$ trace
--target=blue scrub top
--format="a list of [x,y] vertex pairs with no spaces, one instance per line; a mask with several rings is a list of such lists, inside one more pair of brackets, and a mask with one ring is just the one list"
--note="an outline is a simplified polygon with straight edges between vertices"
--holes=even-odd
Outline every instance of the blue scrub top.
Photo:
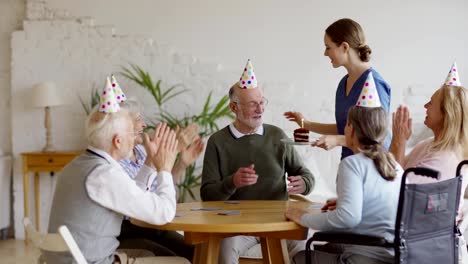
[[[364,84],[369,72],[372,72],[380,99],[382,106],[386,111],[387,113],[389,112],[391,96],[391,89],[387,82],[383,79],[381,75],[372,68],[370,68],[361,75],[354,84],[348,96],[346,93],[346,86],[348,75],[345,75],[341,80],[337,88],[335,103],[335,115],[338,133],[340,135],[344,135],[344,131],[347,121],[347,116],[349,108],[355,105],[361,93]],[[353,152],[347,147],[342,147],[341,159],[342,159],[353,154]],[[389,131],[384,146],[387,150],[391,141],[391,132]]]

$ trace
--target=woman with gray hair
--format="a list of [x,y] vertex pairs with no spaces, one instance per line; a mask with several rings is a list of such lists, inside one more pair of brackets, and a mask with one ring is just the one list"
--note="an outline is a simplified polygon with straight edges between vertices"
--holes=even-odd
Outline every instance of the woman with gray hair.
[[[321,210],[329,211],[322,214],[310,213],[305,209],[301,208],[289,207],[285,213],[286,217],[301,225],[317,230],[325,231],[344,230],[353,233],[383,237],[389,241],[393,241],[401,177],[403,170],[390,153],[385,150],[383,143],[387,134],[387,113],[382,107],[370,108],[358,106],[354,106],[349,109],[345,131],[345,137],[346,143],[354,154],[343,159],[340,163],[337,178],[337,199],[329,200]],[[393,263],[394,250],[390,248],[384,248],[353,245],[342,245],[330,243],[312,252],[313,263],[351,263],[374,264]],[[300,264],[305,263],[305,250],[294,256],[294,263]]]

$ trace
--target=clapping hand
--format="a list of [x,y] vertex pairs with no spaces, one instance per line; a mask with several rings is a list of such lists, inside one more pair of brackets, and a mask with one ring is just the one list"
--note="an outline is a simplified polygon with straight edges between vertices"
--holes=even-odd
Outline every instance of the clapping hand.
[[199,156],[203,150],[204,149],[204,145],[203,140],[200,138],[194,141],[194,142],[184,149],[181,150],[180,162],[186,167],[194,162]]
[[397,109],[397,111],[392,114],[392,133],[395,140],[399,141],[403,140],[405,141],[409,139],[412,133],[412,120],[410,116],[409,110],[406,106],[402,106],[400,105]]
[[151,158],[157,154],[159,149],[162,136],[169,130],[170,130],[166,123],[159,123],[155,128],[153,137],[151,139],[149,136],[146,132],[144,134],[143,132],[144,142],[144,146],[147,154],[147,158],[145,162],[145,165],[155,168]]
[[145,145],[147,152],[148,156],[147,160],[150,159],[154,167],[159,171],[166,171],[170,172],[174,164],[177,154],[177,149],[178,143],[175,132],[169,128],[166,124],[161,124],[156,127],[154,136],[151,141],[146,133],[145,136]]
[[196,123],[193,123],[182,129],[180,129],[178,125],[176,129],[177,138],[179,142],[179,146],[178,148],[179,152],[184,150],[190,145],[200,138],[199,133],[198,135],[199,128],[197,124]]

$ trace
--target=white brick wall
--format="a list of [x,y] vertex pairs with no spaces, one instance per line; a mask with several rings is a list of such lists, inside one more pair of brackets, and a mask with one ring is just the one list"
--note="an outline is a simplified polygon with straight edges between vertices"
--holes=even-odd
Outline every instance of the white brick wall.
[[[283,127],[289,134],[296,126],[282,118],[283,111],[294,109],[317,121],[334,122],[333,112],[335,88],[344,71],[331,69],[328,59],[323,57],[323,31],[328,24],[340,17],[354,17],[363,24],[374,52],[373,64],[392,85],[392,109],[401,103],[409,104],[414,114],[415,127],[421,130],[424,113],[422,106],[444,78],[451,61],[456,57],[463,76],[468,76],[468,67],[466,43],[468,39],[461,26],[468,24],[466,1],[454,0],[441,4],[420,0],[411,2],[397,1],[388,2],[383,15],[381,4],[370,0],[361,0],[350,3],[342,3],[302,0],[289,3],[240,0],[234,3],[209,0],[175,2],[159,0],[111,1],[33,0],[19,1],[0,1],[0,37],[0,89],[5,96],[0,97],[0,117],[5,126],[0,126],[0,149],[13,152],[15,158],[14,173],[14,203],[16,236],[22,238],[23,197],[20,152],[40,150],[44,143],[43,110],[29,107],[27,102],[29,90],[35,83],[47,80],[55,81],[70,103],[52,109],[53,137],[58,150],[84,149],[85,141],[82,135],[84,114],[77,99],[77,93],[86,99],[93,84],[100,87],[106,74],[120,71],[120,66],[132,61],[164,81],[168,85],[181,84],[190,91],[168,107],[174,114],[199,111],[210,89],[216,99],[227,93],[227,89],[238,78],[247,57],[252,58],[260,81],[270,102],[264,121]],[[334,190],[336,168],[339,150],[331,152],[315,149],[298,148],[305,156],[311,169],[319,175],[319,194],[331,195]],[[55,178],[41,177],[41,229],[45,231]],[[136,96],[142,101],[148,114],[154,112],[154,103],[144,90],[120,77],[121,84],[129,96]],[[22,30],[17,26],[4,27],[3,18],[15,26],[23,17],[26,12]],[[11,69],[9,61],[9,34],[11,34]],[[240,7],[249,5],[249,13]],[[441,50],[441,45],[451,46]]]

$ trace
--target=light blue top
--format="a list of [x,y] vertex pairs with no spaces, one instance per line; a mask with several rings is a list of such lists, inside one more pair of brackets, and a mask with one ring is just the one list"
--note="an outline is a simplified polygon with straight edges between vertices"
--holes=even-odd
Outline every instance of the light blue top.
[[[337,207],[335,210],[320,214],[306,214],[301,219],[301,225],[317,230],[324,231],[341,231],[367,235],[371,235],[383,237],[389,241],[393,241],[401,178],[403,171],[399,164],[397,170],[397,177],[392,181],[388,181],[383,178],[378,171],[372,160],[360,152],[359,154],[349,156],[340,162],[337,178]],[[345,253],[358,254],[382,260],[388,262],[392,262],[394,253],[392,249],[350,245],[346,246]]]
[[[344,135],[344,129],[346,125],[348,109],[356,104],[360,95],[365,82],[369,73],[372,72],[377,90],[382,106],[388,114],[389,111],[391,98],[391,89],[389,85],[378,72],[371,68],[369,68],[356,80],[351,89],[350,93],[346,96],[346,86],[349,75],[345,75],[341,80],[336,90],[335,105],[335,117],[339,136],[340,135]],[[353,154],[351,150],[344,146],[342,149],[341,159],[342,159]],[[391,132],[390,130],[384,144],[384,148],[388,149],[391,141]]]

